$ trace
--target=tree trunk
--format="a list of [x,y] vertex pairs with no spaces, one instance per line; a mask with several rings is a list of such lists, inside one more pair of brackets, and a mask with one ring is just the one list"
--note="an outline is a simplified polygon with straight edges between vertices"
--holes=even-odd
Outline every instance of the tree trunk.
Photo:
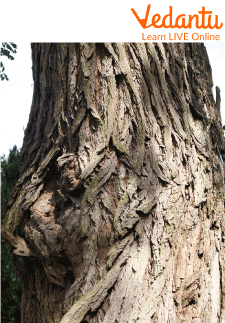
[[[146,43],[32,44],[34,91],[29,121],[25,134],[21,160],[21,176],[12,194],[4,213],[3,235],[14,250],[14,264],[24,283],[22,302],[22,323],[62,322],[115,323],[183,322],[225,323],[225,306],[224,167],[222,158],[224,143],[220,112],[220,96],[218,87],[216,103],[212,94],[212,73],[204,44],[192,43]],[[16,258],[23,256],[22,263]]]

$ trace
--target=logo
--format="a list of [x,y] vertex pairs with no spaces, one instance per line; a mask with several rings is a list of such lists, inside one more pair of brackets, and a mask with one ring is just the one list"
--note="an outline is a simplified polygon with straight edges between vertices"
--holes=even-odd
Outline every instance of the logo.
[[169,13],[162,17],[159,13],[154,14],[150,20],[150,24],[148,25],[149,16],[151,7],[151,3],[147,7],[145,17],[144,19],[141,19],[133,7],[131,10],[143,29],[152,27],[157,28],[179,28],[190,29],[194,27],[198,29],[221,29],[224,23],[219,23],[218,16],[219,15],[215,15],[215,19],[212,24],[212,11],[207,11],[203,5],[201,11],[198,11],[198,13],[193,15],[189,15],[181,14],[176,17],[173,17],[173,7],[169,5]]

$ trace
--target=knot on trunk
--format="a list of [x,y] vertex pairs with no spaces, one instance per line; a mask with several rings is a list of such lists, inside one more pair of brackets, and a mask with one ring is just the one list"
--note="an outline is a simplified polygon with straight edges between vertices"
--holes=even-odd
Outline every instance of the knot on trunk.
[[81,173],[81,170],[79,164],[78,158],[73,153],[69,153],[63,155],[57,159],[57,166],[60,173],[60,184],[62,191],[66,193],[70,193],[82,187],[82,183],[79,177]]

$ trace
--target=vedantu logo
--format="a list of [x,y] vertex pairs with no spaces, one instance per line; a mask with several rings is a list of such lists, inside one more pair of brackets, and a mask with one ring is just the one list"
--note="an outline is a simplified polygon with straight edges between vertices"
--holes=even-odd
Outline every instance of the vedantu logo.
[[[166,16],[161,17],[161,15],[157,13],[153,15],[151,19],[151,24],[147,25],[149,18],[149,16],[151,5],[150,3],[147,7],[146,14],[144,19],[140,19],[136,11],[132,8],[131,10],[143,29],[151,27],[158,28],[181,28],[190,29],[195,26],[198,29],[208,29],[206,28],[212,29],[216,28],[217,29],[222,29],[223,23],[219,24],[218,19],[218,15],[215,15],[215,20],[213,25],[212,21],[212,11],[206,11],[204,6],[202,6],[202,10],[197,12],[199,14],[190,15],[180,14],[174,20],[173,14],[173,7],[169,5],[169,14],[165,15]],[[173,24],[173,19],[175,22]]]

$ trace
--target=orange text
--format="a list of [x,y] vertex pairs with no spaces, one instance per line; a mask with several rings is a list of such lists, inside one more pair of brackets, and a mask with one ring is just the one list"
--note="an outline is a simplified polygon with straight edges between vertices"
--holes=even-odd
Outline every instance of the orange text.
[[202,10],[197,12],[199,14],[190,15],[186,16],[185,14],[179,14],[174,20],[173,13],[173,7],[169,5],[169,13],[162,17],[158,13],[153,15],[151,19],[151,23],[147,26],[151,6],[150,3],[147,7],[146,14],[144,19],[140,19],[135,10],[131,8],[131,10],[140,24],[144,29],[151,27],[158,28],[182,28],[189,29],[193,27],[193,26],[199,29],[208,29],[206,28],[212,29],[216,28],[217,29],[222,29],[223,23],[219,24],[218,19],[218,15],[215,15],[215,21],[213,25],[212,20],[212,11],[206,11],[204,6],[202,6]]

